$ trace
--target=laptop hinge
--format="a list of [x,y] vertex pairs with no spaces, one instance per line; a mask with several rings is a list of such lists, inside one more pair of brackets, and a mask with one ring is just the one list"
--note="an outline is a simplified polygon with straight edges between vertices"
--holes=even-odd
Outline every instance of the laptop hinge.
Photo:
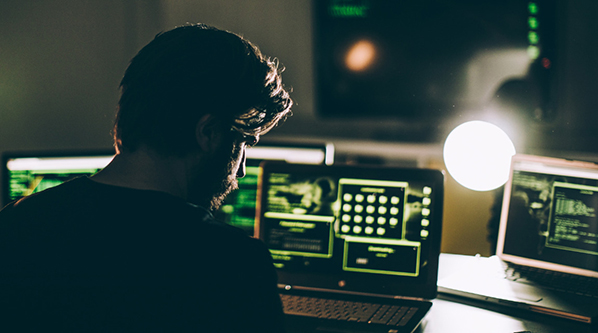
[[278,284],[278,287],[288,291],[293,290],[308,291],[319,292],[334,293],[344,295],[350,295],[361,296],[382,298],[402,300],[419,301],[429,301],[423,298],[404,296],[394,295],[388,295],[362,292],[348,291],[329,289],[309,287],[299,286],[294,286],[282,284]]

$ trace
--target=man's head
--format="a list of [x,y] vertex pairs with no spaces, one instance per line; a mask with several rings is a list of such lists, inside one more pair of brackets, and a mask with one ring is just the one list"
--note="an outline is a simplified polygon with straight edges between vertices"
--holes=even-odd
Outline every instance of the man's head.
[[114,130],[115,145],[118,151],[136,149],[141,145],[146,145],[165,155],[183,155],[193,150],[195,143],[195,125],[205,115],[210,114],[230,129],[234,128],[244,134],[255,136],[267,132],[289,112],[292,102],[287,91],[283,88],[277,63],[263,56],[256,46],[236,34],[200,24],[182,26],[158,35],[133,58],[121,82],[121,95]]
[[[245,145],[250,144],[273,127],[290,112],[292,101],[283,86],[277,62],[263,56],[257,47],[238,35],[201,24],[181,26],[158,35],[133,58],[121,82],[121,94],[113,132],[117,153],[133,152],[140,148],[149,149],[164,157],[182,158],[202,152],[203,160],[197,163],[201,168],[199,177],[206,177],[193,181],[199,185],[221,193],[211,193],[211,195],[223,195],[235,186],[236,176],[243,176]],[[201,137],[210,139],[216,132],[218,140],[202,143]],[[209,193],[198,193],[196,197],[206,197]],[[196,200],[201,203],[205,202],[205,198]],[[220,143],[218,147],[214,147],[214,142]]]

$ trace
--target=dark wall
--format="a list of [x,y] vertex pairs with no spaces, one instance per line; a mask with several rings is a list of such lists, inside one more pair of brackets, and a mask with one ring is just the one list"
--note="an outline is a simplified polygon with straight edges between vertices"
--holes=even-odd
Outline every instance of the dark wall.
[[107,147],[111,145],[109,133],[118,94],[118,82],[129,59],[138,49],[138,31],[151,16],[147,8],[155,7],[153,11],[157,13],[156,1],[145,1],[143,9],[134,1],[103,0],[99,1],[73,0],[45,1],[2,0],[0,4],[0,102],[0,151],[12,150],[83,149],[94,147]]
[[561,15],[562,31],[559,42],[562,47],[560,55],[562,67],[560,71],[557,116],[556,121],[545,131],[546,149],[564,150],[566,149],[581,150],[598,153],[598,33],[598,2],[589,0],[564,1],[563,11]]

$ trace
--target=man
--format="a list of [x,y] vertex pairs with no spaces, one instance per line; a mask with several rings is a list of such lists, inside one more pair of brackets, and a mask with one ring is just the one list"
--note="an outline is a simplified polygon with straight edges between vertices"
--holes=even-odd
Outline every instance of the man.
[[0,212],[0,328],[14,327],[15,331],[60,332],[283,332],[283,316],[276,288],[276,276],[269,253],[263,244],[235,228],[216,222],[208,211],[217,209],[224,197],[236,187],[236,178],[245,175],[245,151],[289,113],[292,102],[282,83],[277,64],[262,55],[256,47],[238,35],[201,24],[182,26],[158,35],[133,58],[121,82],[121,94],[114,129],[116,156],[106,168],[93,176],[80,178],[12,203]]

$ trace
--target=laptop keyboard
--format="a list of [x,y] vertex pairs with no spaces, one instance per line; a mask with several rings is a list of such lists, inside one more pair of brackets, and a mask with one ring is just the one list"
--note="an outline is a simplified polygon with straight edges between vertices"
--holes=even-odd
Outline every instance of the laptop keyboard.
[[511,280],[526,283],[535,283],[554,290],[564,291],[569,293],[598,298],[598,279],[594,278],[574,275],[536,268],[509,264],[506,271],[506,277]]
[[412,307],[371,303],[361,302],[347,301],[300,296],[294,295],[280,294],[285,314],[290,315],[295,315],[326,319],[388,325],[395,326],[405,326],[417,311],[418,307]]

